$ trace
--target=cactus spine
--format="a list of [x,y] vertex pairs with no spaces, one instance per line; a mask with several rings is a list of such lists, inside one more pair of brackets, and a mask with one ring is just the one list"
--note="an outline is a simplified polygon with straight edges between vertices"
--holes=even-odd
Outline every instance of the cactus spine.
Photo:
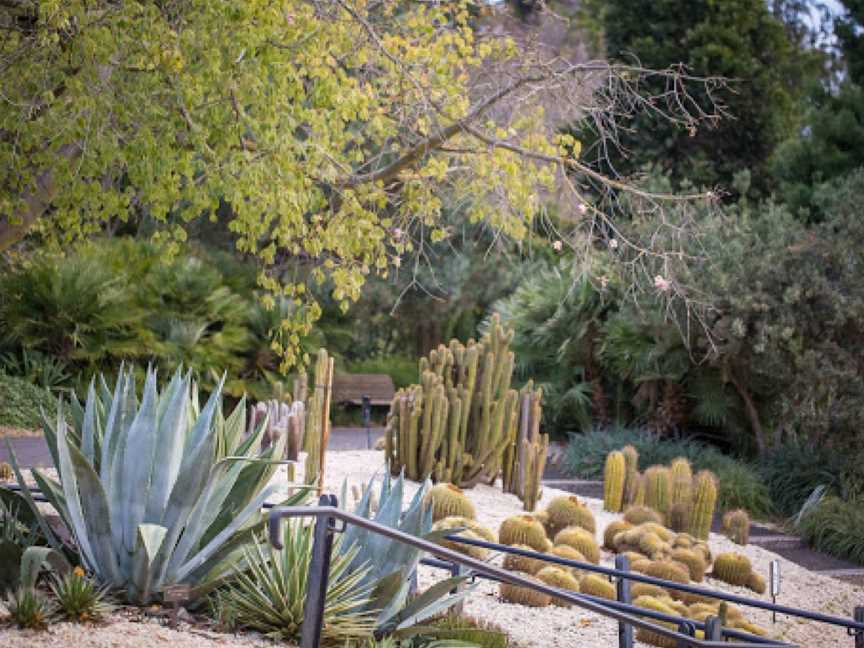
[[696,474],[693,497],[693,504],[690,522],[690,534],[699,539],[704,540],[708,539],[712,522],[717,499],[717,484],[715,476],[708,470]]
[[619,451],[612,451],[606,458],[604,473],[604,509],[611,512],[620,512],[623,506],[624,490],[626,475],[626,462],[625,455]]
[[385,434],[385,454],[391,473],[397,474],[404,469],[406,476],[416,482],[429,478],[437,482],[451,482],[463,488],[469,488],[479,483],[491,484],[501,475],[505,491],[514,493],[524,501],[526,510],[533,510],[540,495],[540,483],[548,449],[548,436],[539,434],[542,393],[530,382],[520,391],[510,388],[515,355],[508,349],[513,337],[513,330],[505,330],[497,316],[480,342],[469,340],[466,346],[454,339],[448,346],[441,345],[419,361],[419,384],[399,390],[392,401]]
[[680,457],[672,461],[670,466],[672,483],[671,505],[679,504],[684,506],[689,507],[691,502],[691,493],[693,477],[691,465],[686,458]]
[[664,466],[652,466],[646,470],[645,474],[646,496],[646,504],[663,515],[667,514],[671,505],[672,495],[672,488],[671,473],[670,469]]
[[636,496],[638,485],[639,476],[638,466],[639,454],[635,447],[630,444],[621,449],[625,457],[626,469],[626,473],[624,491],[624,505],[633,503]]

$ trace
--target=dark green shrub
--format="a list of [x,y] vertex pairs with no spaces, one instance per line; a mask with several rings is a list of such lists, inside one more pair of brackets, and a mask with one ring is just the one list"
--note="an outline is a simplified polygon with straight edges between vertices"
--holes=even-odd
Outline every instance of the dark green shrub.
[[779,513],[788,516],[796,514],[817,486],[824,486],[835,494],[843,494],[842,476],[844,472],[845,459],[833,449],[808,448],[794,445],[787,445],[769,452],[760,459],[759,470],[763,480],[767,486],[771,497]]
[[40,414],[40,408],[47,412],[54,412],[56,408],[56,399],[50,392],[25,380],[0,373],[0,426],[4,426],[31,429],[41,428],[42,422]]
[[397,389],[417,383],[419,372],[417,359],[406,356],[376,356],[361,360],[348,361],[345,366],[345,370],[350,373],[377,373],[389,375]]
[[798,527],[803,538],[814,547],[829,554],[864,565],[864,513],[864,500],[856,500],[844,501],[836,497],[827,497],[801,519]]

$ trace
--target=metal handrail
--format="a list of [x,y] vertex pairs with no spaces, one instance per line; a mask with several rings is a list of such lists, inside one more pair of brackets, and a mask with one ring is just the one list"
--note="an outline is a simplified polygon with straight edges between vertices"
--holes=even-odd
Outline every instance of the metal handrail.
[[688,593],[723,600],[745,606],[758,608],[800,618],[844,627],[851,630],[864,632],[864,623],[851,619],[780,605],[770,602],[688,584],[673,582],[631,571],[626,572],[616,569],[589,563],[562,558],[550,554],[546,554],[505,545],[472,539],[453,534],[445,537],[449,541],[517,555],[615,577],[622,577],[635,582],[641,582]]
[[[406,533],[343,510],[333,505],[279,507],[271,509],[268,522],[270,543],[277,549],[283,548],[279,523],[283,518],[302,517],[316,517],[316,534],[323,538],[324,534],[319,529],[331,534],[337,530],[333,524],[336,520],[362,528],[382,536],[392,539],[469,568],[475,572],[518,586],[528,588],[571,603],[577,606],[636,628],[642,629],[677,641],[679,646],[690,646],[694,648],[728,648],[729,644],[723,640],[718,631],[712,639],[702,639],[646,621],[639,617],[646,610],[628,605],[624,611],[578,593],[562,590],[491,565],[485,562],[427,540]],[[778,648],[794,648],[793,644],[775,641],[766,644],[762,638],[748,643],[735,643],[736,648],[763,648],[767,645]],[[682,618],[681,621],[693,626],[692,620]],[[307,601],[314,599],[310,593],[307,597]],[[619,608],[627,604],[617,604]]]

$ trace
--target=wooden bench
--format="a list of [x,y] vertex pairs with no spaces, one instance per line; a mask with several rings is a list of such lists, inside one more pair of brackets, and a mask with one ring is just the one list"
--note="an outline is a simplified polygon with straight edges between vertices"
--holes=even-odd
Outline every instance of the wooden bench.
[[368,396],[372,406],[389,406],[395,394],[395,387],[391,377],[386,374],[335,374],[333,381],[333,402],[337,404],[348,404],[361,406],[363,396]]

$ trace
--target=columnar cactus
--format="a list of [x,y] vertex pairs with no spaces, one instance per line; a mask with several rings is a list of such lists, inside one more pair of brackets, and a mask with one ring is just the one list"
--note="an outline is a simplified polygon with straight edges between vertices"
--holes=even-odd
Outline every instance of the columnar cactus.
[[722,527],[725,535],[731,540],[737,544],[742,545],[747,545],[749,541],[749,535],[751,523],[749,515],[747,512],[741,509],[737,509],[725,513],[722,520]]
[[12,481],[13,477],[13,472],[12,468],[10,464],[5,462],[0,462],[0,480],[5,482]]
[[540,434],[542,393],[530,382],[520,391],[510,388],[515,356],[509,349],[514,331],[504,329],[496,316],[485,336],[478,342],[470,339],[466,346],[454,339],[448,346],[441,345],[419,361],[419,384],[398,391],[392,401],[385,436],[386,459],[393,475],[404,471],[408,478],[418,482],[428,478],[438,482],[450,482],[468,489],[478,483],[493,484],[500,474],[505,491],[514,493],[524,501],[526,510],[533,510],[540,493],[540,482],[548,448],[548,437]]
[[668,467],[656,465],[647,469],[645,473],[645,482],[646,504],[663,515],[667,514],[672,502],[672,489],[671,472]]
[[326,450],[329,439],[330,422],[329,416],[333,377],[334,361],[324,349],[320,349],[317,356],[314,389],[308,403],[303,444],[303,448],[307,453],[305,468],[305,482],[323,484],[325,457]]
[[717,499],[717,484],[716,477],[708,470],[699,472],[696,476],[694,484],[693,501],[690,523],[690,534],[699,539],[704,540],[708,539],[713,518]]
[[679,504],[690,507],[693,475],[691,466],[689,461],[683,457],[679,457],[672,461],[670,465],[672,484],[672,494],[671,505]]
[[624,498],[624,490],[626,475],[626,462],[625,455],[619,451],[614,451],[609,453],[606,459],[604,471],[604,509],[611,512],[619,512],[622,510]]

